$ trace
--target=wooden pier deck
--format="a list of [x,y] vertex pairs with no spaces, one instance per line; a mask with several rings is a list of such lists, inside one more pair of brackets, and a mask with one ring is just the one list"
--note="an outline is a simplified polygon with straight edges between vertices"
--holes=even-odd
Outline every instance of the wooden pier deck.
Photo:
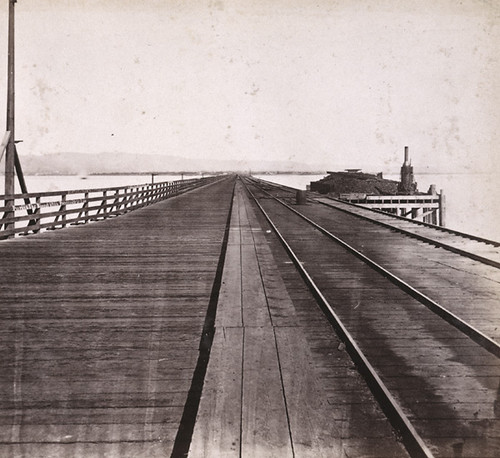
[[233,181],[228,180],[113,219],[3,242],[0,247],[1,278],[1,327],[0,456],[44,457],[53,456],[68,457],[75,456],[150,457],[169,456],[179,426],[198,356],[198,347],[209,303],[231,204]]
[[[269,245],[272,235],[268,225],[258,217],[239,183],[236,188],[229,241],[215,325],[216,332],[190,453],[194,457],[244,456],[311,457],[356,456],[406,456],[404,449],[396,440],[389,424],[359,376],[352,373],[352,363],[344,352],[337,350],[340,343],[314,303],[314,299],[290,264],[283,250],[280,258],[275,257]],[[327,376],[341,381],[342,387],[337,386],[336,399],[329,397]],[[314,347],[319,341],[331,349],[327,354]],[[353,407],[346,397],[355,398],[357,405]]]
[[[447,285],[434,297],[469,322],[474,317],[473,308],[479,312],[475,323],[493,343],[463,334],[458,324],[443,320],[413,297],[409,298],[355,257],[333,248],[312,229],[305,228],[266,195],[256,196],[279,227],[267,220],[241,179],[231,176],[112,219],[0,242],[1,355],[0,396],[0,456],[25,457],[381,457],[433,456],[494,457],[500,452],[499,407],[500,368],[495,345],[499,290],[498,269],[450,252],[435,261],[423,276],[404,266],[403,258],[426,243],[403,236],[395,237],[398,249],[378,254],[361,237],[352,237],[400,275],[432,296],[436,283]],[[320,297],[303,278],[308,275],[321,286],[323,299],[330,301],[390,391],[425,443],[423,452],[412,445],[356,358],[349,343],[326,313]],[[319,204],[300,206],[310,217],[329,225],[330,208]],[[309,273],[300,272],[278,234],[281,229],[300,255],[300,263]],[[376,246],[377,237],[389,244],[387,233],[367,225],[365,230]],[[342,235],[356,234],[344,225],[362,226],[335,216],[333,220]],[[441,258],[447,268],[433,276]],[[472,300],[478,294],[487,302],[475,304]],[[459,282],[447,277],[458,271]]]

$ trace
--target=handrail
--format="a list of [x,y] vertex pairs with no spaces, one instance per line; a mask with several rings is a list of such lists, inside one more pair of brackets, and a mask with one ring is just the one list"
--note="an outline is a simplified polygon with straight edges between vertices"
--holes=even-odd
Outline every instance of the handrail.
[[[63,194],[74,194],[88,192],[96,192],[111,191],[125,189],[135,188],[145,186],[157,185],[161,185],[166,183],[173,184],[189,184],[197,182],[202,179],[195,178],[191,178],[193,179],[179,180],[168,182],[148,183],[133,185],[129,185],[113,187],[99,188],[86,188],[78,189],[41,192],[29,193],[21,193],[15,194],[11,196],[10,195],[0,194],[0,200],[4,200],[6,198],[22,199],[27,198],[33,198],[39,196],[54,196]],[[214,178],[212,177],[205,177],[208,178]]]
[[63,228],[69,225],[77,225],[114,217],[150,205],[211,182],[220,178],[215,176],[196,179],[180,180],[174,181],[114,187],[29,193],[9,195],[0,195],[0,202],[4,201],[4,205],[0,207],[0,212],[3,216],[0,220],[0,240],[19,235],[27,235],[40,232],[42,230],[51,230]]

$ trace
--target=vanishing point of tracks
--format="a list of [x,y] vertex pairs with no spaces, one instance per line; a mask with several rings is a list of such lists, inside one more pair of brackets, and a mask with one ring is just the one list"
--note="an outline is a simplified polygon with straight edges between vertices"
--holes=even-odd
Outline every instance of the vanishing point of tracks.
[[[500,308],[500,269],[495,265],[497,246],[492,242],[436,229],[375,214],[371,219],[361,214],[365,210],[333,201],[332,205],[323,198],[309,200],[307,205],[295,205],[295,190],[273,186],[265,182],[246,179],[247,188],[273,227],[330,321],[394,427],[401,435],[412,456],[494,457],[500,455]],[[480,255],[475,247],[485,245]]]

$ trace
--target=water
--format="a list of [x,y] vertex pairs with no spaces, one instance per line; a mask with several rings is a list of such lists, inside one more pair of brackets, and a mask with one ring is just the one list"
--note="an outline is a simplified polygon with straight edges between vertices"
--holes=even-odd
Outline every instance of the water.
[[[79,176],[71,176],[55,175],[53,176],[25,176],[26,183],[28,192],[32,193],[37,192],[44,192],[70,190],[107,188],[134,185],[148,184],[152,182],[152,175],[101,175]],[[190,175],[186,174],[182,177],[181,175],[154,175],[154,183],[169,181],[175,181],[183,179],[200,178],[200,175]],[[19,185],[16,181],[16,193],[20,193]]]
[[[420,191],[426,191],[431,184],[435,184],[438,190],[443,189],[446,196],[446,219],[447,227],[464,232],[495,240],[500,240],[500,219],[498,215],[496,206],[500,199],[500,187],[497,183],[497,176],[493,174],[417,174],[415,178]],[[73,176],[25,176],[28,192],[41,192],[80,189],[103,188],[151,183],[151,176],[145,175],[98,175],[85,177]],[[324,175],[305,175],[279,174],[277,175],[256,175],[256,177],[300,189],[305,189],[310,182],[324,177]],[[181,180],[181,175],[159,175],[154,177],[155,182]],[[385,178],[399,180],[398,175],[385,175]],[[199,175],[184,175],[184,179],[199,178]]]
[[[500,187],[498,183],[498,176],[494,174],[465,173],[463,174],[416,174],[415,179],[418,183],[418,190],[425,193],[431,184],[435,184],[438,191],[443,189],[446,199],[446,226],[456,230],[494,240],[500,241],[500,217],[497,210],[497,206],[500,201]],[[305,189],[307,184],[324,177],[326,175],[257,175],[256,177],[275,182],[300,189]],[[386,179],[399,180],[399,175],[384,175]]]

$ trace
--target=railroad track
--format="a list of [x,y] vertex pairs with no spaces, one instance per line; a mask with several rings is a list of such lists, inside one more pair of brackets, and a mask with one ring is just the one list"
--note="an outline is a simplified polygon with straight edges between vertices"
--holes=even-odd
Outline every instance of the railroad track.
[[[500,456],[500,360],[500,350],[493,327],[484,325],[487,321],[498,328],[500,312],[476,304],[481,302],[469,287],[471,282],[480,280],[480,287],[487,286],[483,296],[498,304],[500,285],[497,268],[466,257],[465,265],[461,254],[408,236],[385,226],[315,202],[309,205],[292,205],[295,190],[246,179],[247,189],[271,225],[338,334],[343,340],[353,359],[394,427],[401,434],[411,456]],[[418,271],[434,292],[445,276],[454,274],[462,281],[449,280],[443,293],[430,294],[413,285],[408,271]],[[426,270],[435,267],[425,252],[414,262],[407,256],[413,250],[436,250],[447,259],[441,260],[439,276],[435,277]],[[389,236],[397,239],[395,252],[404,254],[392,262],[380,255],[380,247],[387,244]],[[351,235],[356,225],[363,224],[363,240]],[[480,315],[475,324],[470,318],[475,314]],[[352,240],[344,240],[350,233]]]
[[[314,201],[326,206],[391,229],[425,242],[486,264],[500,269],[500,242],[457,231],[452,229],[389,214],[385,212],[368,208],[325,196],[309,196],[309,202]],[[261,180],[268,190],[274,189],[282,193],[281,197],[288,200],[294,199],[296,190],[292,188]]]
[[[267,198],[276,197],[301,214],[317,223],[326,231],[334,234],[353,249],[373,261],[374,267],[382,271],[388,271],[387,275],[402,287],[420,297],[422,302],[455,325],[465,329],[452,315],[455,315],[479,332],[474,332],[477,339],[481,339],[479,333],[496,342],[497,352],[500,339],[500,311],[498,305],[500,294],[500,269],[481,261],[438,245],[428,238],[423,240],[370,220],[344,211],[317,203],[315,199],[310,199],[310,205],[295,206],[295,189],[264,183],[259,185]],[[457,282],[462,287],[457,291]]]

